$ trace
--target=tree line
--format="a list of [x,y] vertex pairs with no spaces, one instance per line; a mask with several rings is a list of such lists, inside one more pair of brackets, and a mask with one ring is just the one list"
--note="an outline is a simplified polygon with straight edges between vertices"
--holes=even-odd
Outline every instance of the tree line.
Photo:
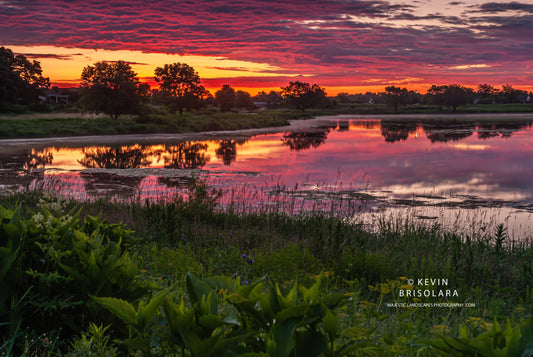
[[[394,86],[387,86],[382,93],[351,94],[340,93],[334,97],[328,97],[324,88],[318,85],[297,81],[291,82],[279,91],[262,92],[252,97],[248,92],[237,90],[226,84],[216,91],[214,96],[201,84],[201,80],[194,68],[184,63],[167,64],[154,70],[154,79],[159,87],[151,90],[148,84],[141,82],[129,63],[122,61],[103,61],[85,67],[81,74],[81,83],[79,88],[66,90],[83,110],[96,113],[103,113],[115,118],[124,114],[143,114],[150,110],[148,104],[163,107],[170,113],[190,111],[207,106],[218,106],[221,111],[229,111],[235,109],[255,109],[258,105],[270,108],[289,107],[304,111],[310,108],[326,108],[341,104],[385,104],[398,112],[401,106],[408,105],[428,104],[440,107],[448,106],[454,113],[458,106],[470,103],[478,104],[531,102],[533,94],[522,90],[514,89],[510,84],[503,85],[501,90],[489,84],[480,84],[476,90],[458,84],[434,85],[423,95],[417,92]],[[42,70],[38,61],[31,62],[22,55],[16,55],[9,49],[0,46],[0,111],[9,111],[10,105],[25,105],[37,110],[44,99],[44,91],[50,88],[50,80],[42,76]]]

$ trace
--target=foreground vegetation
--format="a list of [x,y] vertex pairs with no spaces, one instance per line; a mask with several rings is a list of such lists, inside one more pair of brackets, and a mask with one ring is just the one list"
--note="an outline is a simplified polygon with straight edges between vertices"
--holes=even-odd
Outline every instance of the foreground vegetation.
[[[0,253],[2,257],[0,279],[3,287],[0,299],[0,351],[5,355],[67,355],[77,356],[152,355],[201,356],[241,355],[253,356],[433,355],[530,356],[533,352],[532,246],[528,240],[511,241],[503,226],[488,235],[464,237],[444,232],[437,226],[427,229],[405,221],[383,220],[374,234],[322,210],[290,216],[273,209],[252,214],[219,208],[216,193],[200,182],[193,182],[187,200],[178,198],[168,203],[133,202],[123,203],[105,201],[85,202],[66,201],[46,192],[26,192],[2,197],[0,208]],[[444,289],[458,292],[447,297],[420,296],[405,297],[407,291],[428,290],[433,294]],[[423,283],[425,279],[446,279],[446,283]]]

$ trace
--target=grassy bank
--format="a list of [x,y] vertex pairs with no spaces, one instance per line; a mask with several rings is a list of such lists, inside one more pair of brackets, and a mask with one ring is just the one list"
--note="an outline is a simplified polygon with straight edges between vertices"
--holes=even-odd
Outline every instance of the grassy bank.
[[[526,320],[533,313],[532,280],[532,247],[530,242],[510,242],[503,227],[484,236],[466,237],[442,231],[439,227],[423,228],[411,222],[384,219],[374,234],[323,211],[291,216],[274,211],[250,214],[219,209],[215,195],[200,182],[191,186],[190,201],[178,200],[166,203],[113,203],[108,201],[82,202],[65,201],[41,192],[29,192],[1,198],[2,230],[12,239],[2,241],[2,285],[15,287],[13,296],[1,297],[5,307],[11,305],[11,309],[0,311],[5,322],[1,327],[3,350],[22,351],[31,340],[33,351],[70,351],[75,355],[98,348],[124,355],[224,355],[218,347],[239,354],[255,352],[249,356],[291,356],[306,355],[301,348],[314,341],[321,355],[440,355],[450,355],[449,343],[456,349],[490,345],[498,335],[498,350],[533,337],[533,330]],[[22,232],[29,248],[27,252],[16,251],[15,232]],[[424,296],[426,290],[433,294],[450,289],[451,296]],[[422,291],[421,295],[406,297],[406,291]],[[468,303],[468,307],[449,307],[450,303]],[[426,285],[425,278],[443,280]],[[511,330],[499,330],[498,321]],[[131,316],[124,311],[137,311]]]
[[182,117],[175,115],[154,115],[138,117],[121,117],[117,120],[105,116],[95,117],[84,117],[63,115],[58,118],[50,117],[42,118],[29,116],[5,117],[0,118],[0,138],[27,138],[69,136],[96,135],[139,134],[197,132],[217,130],[232,130],[280,126],[288,124],[288,119],[293,116],[289,113],[273,111],[262,113],[225,113],[197,114],[185,113]]
[[[297,110],[283,109],[254,112],[233,112],[221,113],[215,110],[200,111],[196,113],[185,112],[183,116],[166,114],[153,114],[134,117],[123,116],[116,120],[106,116],[83,116],[78,113],[58,113],[56,117],[51,113],[41,116],[32,114],[12,116],[5,115],[0,117],[0,138],[29,138],[67,136],[100,135],[168,133],[178,133],[212,131],[261,128],[288,125],[289,120],[310,118],[323,115],[361,114],[444,114],[451,113],[450,109],[423,105],[402,107],[398,113],[385,105],[355,104],[340,104],[332,108],[320,110]],[[493,105],[471,105],[459,107],[456,113],[508,113],[533,112],[533,104],[495,104]]]

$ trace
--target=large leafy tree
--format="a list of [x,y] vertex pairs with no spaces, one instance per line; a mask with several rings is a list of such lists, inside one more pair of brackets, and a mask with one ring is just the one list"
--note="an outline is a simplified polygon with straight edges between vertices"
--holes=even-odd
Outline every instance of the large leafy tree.
[[235,93],[235,103],[238,108],[242,108],[253,109],[255,106],[252,99],[250,94],[247,92],[240,90]]
[[204,87],[200,84],[200,78],[197,72],[195,72],[194,68],[184,63],[175,63],[173,64],[166,64],[162,67],[156,68],[154,80],[160,84],[160,93],[164,102],[169,110],[174,113],[178,110],[181,116],[184,109],[188,110],[196,108],[202,105],[201,99],[208,93]]
[[458,106],[467,104],[470,100],[474,92],[470,89],[458,84],[452,84],[447,86],[443,94],[444,98],[444,104],[450,106],[455,113]]
[[402,88],[394,86],[389,86],[385,88],[385,92],[384,97],[385,101],[388,105],[393,107],[395,112],[398,112],[399,106],[407,103],[409,96],[409,94],[406,88]]
[[104,61],[95,63],[95,65],[85,67],[82,72],[81,95],[80,101],[87,110],[97,113],[102,113],[107,114],[116,119],[119,115],[126,114],[139,114],[142,110],[143,106],[147,99],[149,88],[147,84],[139,82],[137,75],[128,63],[123,61],[111,62]]
[[227,111],[236,106],[236,95],[235,91],[231,86],[226,84],[222,86],[222,88],[215,93],[216,101],[220,107],[220,111]]
[[293,82],[289,82],[289,85],[281,88],[282,92],[282,97],[286,99],[290,104],[292,106],[303,111],[308,108],[319,107],[323,106],[327,100],[325,90],[316,84],[312,84],[298,81]]
[[456,112],[457,107],[468,103],[473,95],[473,91],[470,89],[458,84],[451,84],[449,85],[434,85],[428,90],[427,94],[428,100],[432,103],[440,106],[445,105],[451,107],[453,112]]
[[42,71],[39,61],[30,62],[24,55],[16,55],[9,49],[4,47],[0,47],[0,103],[32,104],[38,102],[41,90],[50,87],[49,79],[42,76]]

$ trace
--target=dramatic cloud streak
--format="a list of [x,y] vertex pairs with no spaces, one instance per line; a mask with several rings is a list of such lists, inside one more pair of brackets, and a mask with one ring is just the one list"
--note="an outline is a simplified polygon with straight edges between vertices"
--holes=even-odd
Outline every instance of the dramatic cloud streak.
[[[320,1],[274,1],[244,0],[230,1],[214,0],[189,1],[153,0],[84,1],[78,0],[67,1],[51,0],[29,1],[4,0],[0,2],[0,42],[16,45],[48,45],[75,48],[137,51],[206,56],[266,64],[275,69],[269,74],[279,74],[279,82],[290,76],[308,76],[326,86],[363,86],[373,79],[380,79],[383,84],[401,82],[408,78],[415,79],[412,84],[461,82],[467,84],[476,84],[489,78],[495,84],[508,83],[525,86],[530,84],[533,67],[533,1],[510,2],[478,1],[459,2],[415,1],[408,3],[397,1],[332,0]],[[244,77],[249,69],[231,66],[225,70],[240,71]],[[225,65],[221,62],[210,67],[223,70]],[[269,85],[274,79],[268,76]],[[136,58],[124,58],[135,62]]]

